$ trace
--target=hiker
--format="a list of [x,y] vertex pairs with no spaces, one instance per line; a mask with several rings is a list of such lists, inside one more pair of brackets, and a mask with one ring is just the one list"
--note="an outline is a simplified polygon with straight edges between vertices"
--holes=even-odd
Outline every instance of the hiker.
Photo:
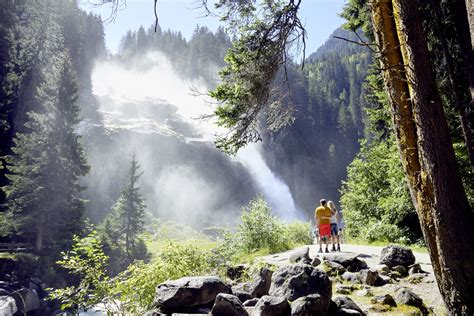
[[338,211],[337,225],[338,225],[339,232],[338,237],[339,235],[339,240],[340,244],[344,244],[345,243],[344,234],[345,224],[342,210]]
[[337,241],[337,251],[340,251],[339,231],[338,230],[338,217],[340,216],[338,211],[335,205],[332,201],[328,201],[328,206],[331,210],[332,215],[330,221],[331,233],[331,237],[332,247],[331,251],[336,251],[335,245]]
[[322,241],[324,240],[326,245],[325,252],[329,252],[328,247],[328,242],[331,234],[330,227],[330,219],[332,215],[331,209],[327,206],[327,202],[324,198],[320,200],[320,205],[315,211],[315,220],[316,226],[319,231],[319,252],[322,253]]

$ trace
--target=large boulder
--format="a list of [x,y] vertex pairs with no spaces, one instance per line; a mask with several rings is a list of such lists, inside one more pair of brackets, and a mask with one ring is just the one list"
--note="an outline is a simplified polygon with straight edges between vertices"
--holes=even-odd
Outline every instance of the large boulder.
[[162,312],[171,313],[187,312],[198,309],[200,307],[212,306],[218,294],[222,293],[227,294],[231,294],[231,288],[220,279],[220,278],[212,276],[197,276],[195,277],[186,277],[175,280],[165,282],[157,286],[153,307],[159,308]]
[[253,309],[251,316],[289,316],[291,312],[290,306],[288,302],[285,298],[265,295],[260,299]]
[[395,291],[394,298],[395,300],[398,305],[407,305],[416,307],[421,311],[423,315],[428,315],[428,311],[421,298],[410,290],[406,288],[399,288]]
[[371,299],[371,303],[376,304],[388,305],[394,307],[398,306],[397,305],[393,297],[389,294],[385,294],[383,295],[379,295],[375,296]]
[[245,302],[245,301],[253,298],[253,296],[245,289],[246,283],[242,283],[240,284],[239,284],[232,286],[232,293],[237,297],[238,297],[241,302]]
[[340,296],[335,298],[334,298],[331,304],[331,308],[329,312],[330,315],[364,315],[364,313],[358,305],[350,298],[346,296]]
[[321,303],[321,298],[319,294],[311,294],[304,297],[299,298],[293,302],[292,301],[291,308],[291,316],[317,316],[321,315],[322,316],[326,315],[326,310],[323,310]]
[[309,247],[303,247],[293,251],[290,256],[289,261],[291,263],[301,263],[310,264],[311,262],[311,260],[309,256]]
[[340,264],[347,270],[351,272],[357,272],[361,270],[362,269],[366,269],[367,265],[365,261],[359,258],[360,254],[346,253],[329,253],[331,254],[326,254],[324,255],[324,259],[330,261],[335,262]]
[[17,306],[14,298],[10,296],[0,296],[0,315],[12,315],[18,311]]
[[379,276],[378,272],[374,269],[366,269],[359,271],[358,277],[361,282],[361,283],[366,284],[370,286],[380,286],[386,283],[379,277]]
[[38,297],[37,292],[34,290],[23,288],[21,289],[16,291],[11,294],[11,295],[14,299],[19,312],[23,313],[27,313],[36,310],[40,308],[40,301]]
[[244,307],[239,299],[235,295],[225,294],[222,293],[217,295],[214,305],[210,313],[215,316],[246,316],[249,314]]
[[243,283],[236,285],[232,287],[232,291],[234,295],[238,296],[241,301],[244,301],[251,298],[259,298],[263,296],[268,294],[271,284],[271,280],[273,272],[267,268],[264,267],[260,269],[258,274],[253,276],[253,281],[249,283]]
[[328,310],[329,305],[332,294],[332,288],[330,279],[326,273],[312,266],[303,264],[299,264],[295,265],[282,266],[273,273],[271,286],[268,295],[282,297],[290,301],[293,301],[301,297],[311,294],[319,294],[321,297],[321,305],[323,309]]
[[380,260],[380,264],[384,264],[391,268],[401,265],[401,266],[408,267],[415,263],[415,257],[411,249],[404,247],[396,245],[390,245],[382,249]]
[[252,307],[254,306],[258,303],[259,299],[260,298],[251,298],[253,299],[246,300],[243,304],[243,306],[248,307]]
[[249,285],[248,289],[251,296],[254,297],[259,298],[263,296],[268,294],[270,289],[273,271],[267,268],[264,267],[260,269],[259,273],[255,276],[253,280]]
[[346,271],[346,269],[340,264],[336,262],[324,260],[322,263],[318,268],[325,272],[330,276],[338,276],[343,275]]

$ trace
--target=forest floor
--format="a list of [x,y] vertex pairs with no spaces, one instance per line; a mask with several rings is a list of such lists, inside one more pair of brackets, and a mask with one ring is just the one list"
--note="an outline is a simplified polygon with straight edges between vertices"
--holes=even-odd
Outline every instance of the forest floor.
[[[428,253],[414,251],[416,262],[420,264],[421,268],[429,274],[419,283],[411,283],[402,278],[399,282],[378,287],[372,287],[370,290],[374,295],[393,294],[397,287],[407,287],[423,299],[424,304],[431,310],[434,315],[447,315],[433,272],[431,261]],[[341,244],[342,253],[360,254],[359,258],[363,259],[370,268],[379,265],[381,251],[385,247],[379,246],[360,245],[350,244]],[[365,311],[370,315],[414,315],[413,312],[392,311],[383,313],[370,311],[371,304],[370,297],[361,297],[354,293],[348,296],[351,298]],[[296,249],[262,257],[267,263],[279,266],[289,264],[289,258]],[[310,249],[309,254],[311,258],[317,257],[324,258],[324,254],[318,253],[319,246],[315,245],[309,245]],[[333,284],[333,297],[339,296],[335,290],[335,284]]]

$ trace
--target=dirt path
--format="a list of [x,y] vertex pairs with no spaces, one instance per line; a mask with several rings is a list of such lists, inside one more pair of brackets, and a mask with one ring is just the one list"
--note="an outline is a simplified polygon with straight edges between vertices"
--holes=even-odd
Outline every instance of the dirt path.
[[[434,315],[446,315],[441,296],[433,274],[433,270],[428,253],[413,252],[417,263],[420,263],[422,269],[429,274],[424,278],[422,283],[414,284],[401,279],[397,284],[388,284],[381,287],[373,287],[372,290],[375,295],[389,293],[393,293],[397,287],[401,286],[408,287],[422,298],[427,307],[431,308]],[[341,249],[343,253],[350,253],[359,254],[361,259],[365,260],[370,268],[379,264],[380,256],[381,252],[384,247],[380,246],[374,246],[347,244],[342,244]],[[267,262],[274,265],[281,266],[289,264],[289,258],[296,249],[263,257],[262,258]],[[368,311],[370,307],[370,301],[366,298],[361,298],[354,295],[349,296],[363,309]],[[310,249],[309,254],[311,258],[317,257],[324,258],[325,254],[318,253],[319,246],[313,245],[309,245]],[[369,315],[410,315],[403,313],[374,313],[368,312]]]

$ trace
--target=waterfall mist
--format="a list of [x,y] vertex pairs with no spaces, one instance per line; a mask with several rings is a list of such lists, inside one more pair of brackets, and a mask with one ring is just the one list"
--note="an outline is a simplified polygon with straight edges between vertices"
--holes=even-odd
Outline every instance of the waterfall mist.
[[[261,192],[276,214],[284,219],[291,220],[300,216],[288,186],[269,169],[260,152],[259,146],[253,144],[241,150],[236,157],[228,157],[216,149],[213,142],[216,136],[227,131],[216,126],[215,119],[198,119],[204,115],[212,114],[216,105],[202,97],[192,96],[190,87],[207,92],[206,83],[182,78],[174,69],[165,56],[157,52],[149,52],[127,64],[111,60],[96,63],[92,76],[93,90],[99,101],[103,127],[107,137],[96,137],[97,148],[88,145],[92,168],[88,182],[100,183],[110,204],[117,197],[113,196],[123,179],[131,153],[135,150],[144,174],[140,185],[150,211],[158,217],[196,226],[232,224],[238,216],[239,208]],[[104,205],[94,207],[108,207]]]

